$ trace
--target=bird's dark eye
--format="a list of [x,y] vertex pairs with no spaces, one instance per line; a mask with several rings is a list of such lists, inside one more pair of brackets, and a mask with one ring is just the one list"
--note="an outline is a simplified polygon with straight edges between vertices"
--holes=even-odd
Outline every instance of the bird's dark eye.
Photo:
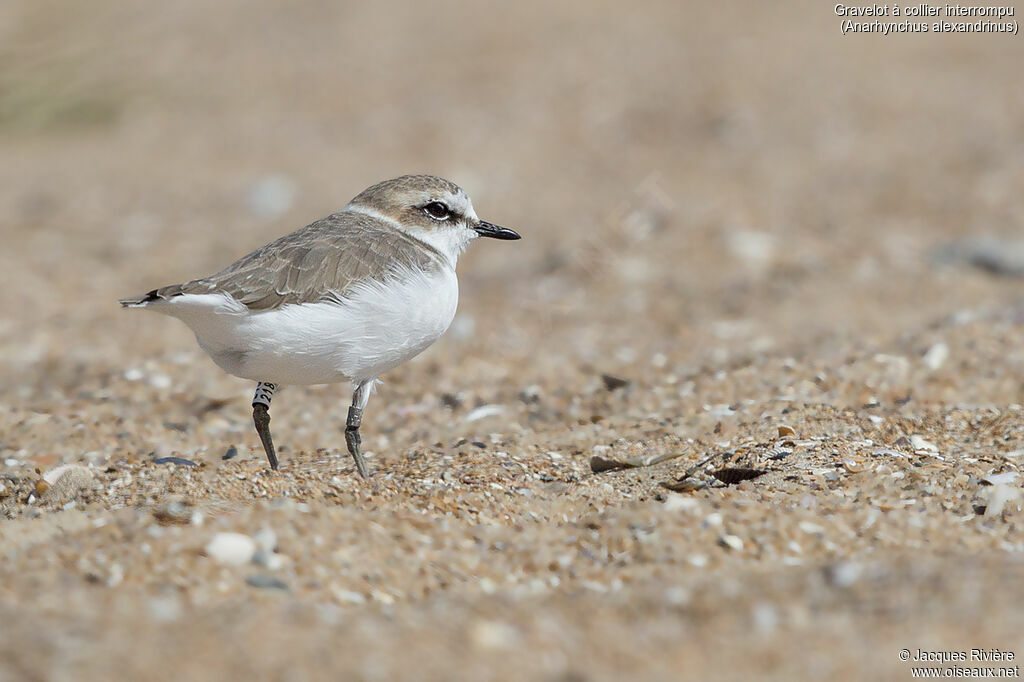
[[435,220],[442,221],[448,219],[450,216],[450,210],[444,203],[436,201],[426,204],[423,208],[424,212],[431,218]]

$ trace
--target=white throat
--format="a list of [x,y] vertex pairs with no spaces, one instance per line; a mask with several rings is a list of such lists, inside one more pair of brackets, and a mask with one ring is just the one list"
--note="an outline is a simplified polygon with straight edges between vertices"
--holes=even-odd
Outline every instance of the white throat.
[[400,228],[410,236],[435,248],[443,254],[454,269],[459,255],[464,252],[468,245],[478,236],[476,232],[460,224],[446,225],[430,230]]

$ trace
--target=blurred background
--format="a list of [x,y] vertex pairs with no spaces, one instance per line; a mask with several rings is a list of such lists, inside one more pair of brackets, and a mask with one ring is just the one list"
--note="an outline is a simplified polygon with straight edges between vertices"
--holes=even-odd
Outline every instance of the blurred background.
[[[523,1],[513,3],[182,0],[176,2],[5,0],[0,7],[0,446],[7,466],[44,467],[83,459],[102,464],[161,450],[218,463],[224,442],[246,443],[261,458],[247,411],[252,385],[220,373],[178,321],[118,308],[118,298],[215,272],[258,246],[339,209],[371,183],[407,173],[441,174],[466,188],[481,218],[519,230],[522,242],[477,242],[460,261],[461,309],[448,334],[419,359],[392,372],[367,411],[364,439],[395,467],[424,444],[486,439],[515,413],[524,450],[589,453],[591,445],[667,433],[712,441],[751,432],[725,416],[745,400],[755,415],[791,400],[848,408],[877,405],[928,411],[949,405],[1004,406],[1020,402],[1024,279],[1024,97],[1021,38],[1003,34],[844,34],[831,2]],[[338,449],[347,391],[336,387],[289,388],[275,403],[276,429],[293,454]],[[518,405],[485,426],[461,421],[475,406]],[[716,643],[730,642],[747,628],[717,620]],[[630,392],[610,399],[603,373],[630,383]]]

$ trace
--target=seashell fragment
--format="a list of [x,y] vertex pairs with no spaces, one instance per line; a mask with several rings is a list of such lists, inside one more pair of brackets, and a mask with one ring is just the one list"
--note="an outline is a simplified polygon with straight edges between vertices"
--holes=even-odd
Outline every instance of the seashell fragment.
[[916,452],[921,451],[934,452],[938,452],[938,447],[926,439],[922,436],[916,434],[909,437],[909,442],[912,448]]
[[986,504],[984,512],[984,516],[989,517],[997,516],[1005,510],[1019,510],[1022,502],[1022,494],[1021,489],[1004,483],[996,485],[986,489]]
[[1019,473],[1012,471],[1008,471],[997,474],[991,474],[981,479],[980,482],[984,485],[995,486],[1003,484],[1010,484],[1020,477]]
[[693,492],[707,487],[707,483],[693,477],[687,477],[678,481],[665,481],[660,483],[661,486],[669,490],[679,492]]
[[78,493],[92,484],[94,478],[90,469],[80,465],[64,465],[48,471],[43,475],[43,479],[36,484],[36,491],[42,501],[57,506],[61,506],[74,499]]
[[868,466],[865,462],[852,459],[843,459],[842,464],[843,468],[849,473],[860,473],[866,470]]

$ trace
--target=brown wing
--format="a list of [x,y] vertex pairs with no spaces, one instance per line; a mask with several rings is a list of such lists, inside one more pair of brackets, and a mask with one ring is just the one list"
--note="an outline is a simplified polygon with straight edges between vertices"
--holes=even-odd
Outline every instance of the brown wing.
[[437,250],[372,217],[352,212],[341,212],[327,217],[279,239],[247,255],[219,273],[179,285],[167,286],[149,293],[139,303],[186,294],[226,293],[255,311],[274,309],[286,304],[342,298],[353,285],[369,279],[382,280],[402,267],[426,269],[440,267],[445,259]]

